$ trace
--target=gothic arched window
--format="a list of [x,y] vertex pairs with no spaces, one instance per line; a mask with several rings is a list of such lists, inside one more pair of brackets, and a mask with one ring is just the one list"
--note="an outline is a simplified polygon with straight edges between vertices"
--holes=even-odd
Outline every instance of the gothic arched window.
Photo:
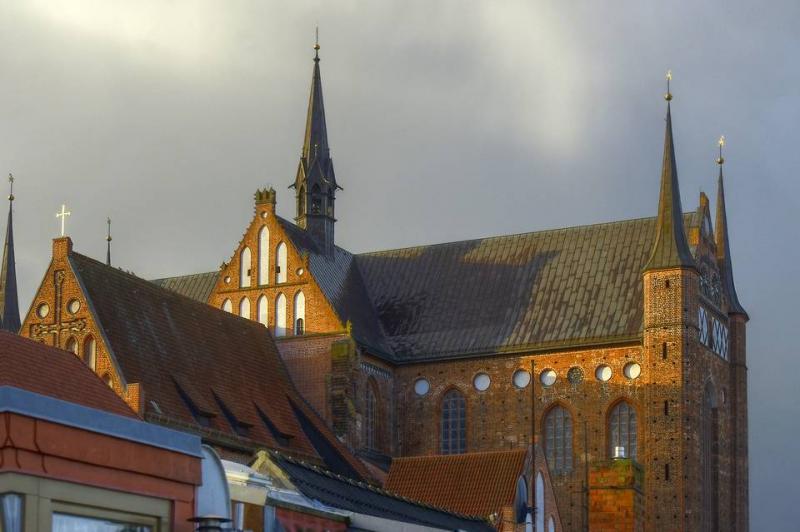
[[286,335],[286,325],[287,303],[286,297],[282,292],[276,297],[275,320],[275,336],[281,337]]
[[240,287],[251,287],[251,271],[252,265],[250,248],[245,246],[240,253]]
[[222,307],[222,310],[227,312],[232,313],[233,309],[231,300],[229,299],[225,299],[222,304],[221,309]]
[[378,419],[378,403],[377,394],[373,384],[368,382],[365,400],[364,425],[365,447],[370,450],[376,450],[378,439],[377,435]]
[[442,401],[441,412],[441,433],[440,448],[442,454],[458,454],[466,452],[466,402],[464,397],[458,390],[452,389],[445,394]]
[[297,200],[297,208],[298,218],[304,216],[305,212],[306,198],[306,194],[305,187],[301,186],[298,193]]
[[259,230],[258,251],[258,285],[264,285],[269,284],[269,230],[266,225]]
[[634,407],[625,401],[621,401],[614,406],[609,417],[609,452],[611,457],[615,456],[615,447],[624,447],[625,457],[636,459],[637,455],[637,416]]
[[257,301],[257,321],[266,327],[268,324],[268,301],[266,295],[261,295]]
[[305,333],[305,297],[302,291],[298,291],[294,298],[293,308],[294,330],[294,335],[301,335]]
[[571,471],[573,467],[573,425],[570,413],[563,406],[555,406],[546,415],[544,424],[546,460],[552,473],[561,474]]
[[250,319],[251,314],[250,301],[248,297],[244,297],[240,300],[239,309],[239,315],[244,318]]
[[96,366],[96,343],[93,337],[90,335],[85,339],[83,349],[83,359],[87,366],[94,370]]
[[535,491],[534,495],[535,501],[535,531],[544,530],[545,522],[544,517],[545,509],[544,484],[542,472],[537,471],[535,483]]
[[276,259],[277,263],[276,268],[276,283],[285,283],[287,280],[287,248],[285,242],[280,242],[277,247],[276,252]]
[[718,453],[719,449],[718,434],[718,411],[715,391],[713,383],[709,382],[705,385],[701,423],[701,459],[702,481],[702,532],[719,531],[719,499],[718,476],[719,464]]

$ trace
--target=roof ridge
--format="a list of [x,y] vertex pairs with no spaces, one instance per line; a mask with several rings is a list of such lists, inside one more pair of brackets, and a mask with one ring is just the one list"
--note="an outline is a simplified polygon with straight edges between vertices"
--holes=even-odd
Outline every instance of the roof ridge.
[[[655,220],[657,216],[649,216],[622,220],[593,223],[580,225],[522,232],[456,240],[454,241],[415,245],[398,248],[394,248],[363,252],[353,254],[354,256],[359,257],[391,252],[396,251],[403,251],[424,248],[438,247],[471,242],[503,239],[540,234],[553,233],[620,224],[638,222],[646,220]],[[691,212],[683,214],[691,214]]]
[[435,459],[443,461],[451,460],[456,461],[459,459],[467,459],[472,457],[508,454],[527,454],[528,449],[524,448],[515,448],[513,449],[505,449],[497,450],[481,451],[447,455],[435,454],[412,456],[399,457],[393,458],[393,461],[409,461],[427,459]]
[[147,279],[147,281],[152,283],[160,281],[164,281],[174,279],[190,277],[194,276],[218,274],[221,272],[218,270],[212,270],[214,271],[201,272],[170,276],[151,279]]

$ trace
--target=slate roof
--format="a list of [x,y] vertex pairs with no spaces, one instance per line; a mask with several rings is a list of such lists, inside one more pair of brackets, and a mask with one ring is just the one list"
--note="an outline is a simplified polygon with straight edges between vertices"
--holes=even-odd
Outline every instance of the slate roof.
[[330,469],[353,477],[368,476],[364,467],[335,437],[294,389],[269,331],[261,325],[193,300],[72,251],[68,257],[72,268],[83,288],[94,316],[102,330],[113,357],[127,383],[141,383],[148,410],[147,419],[187,428],[215,441],[223,441],[234,450],[264,448],[277,449],[323,463]]
[[[325,257],[304,230],[285,220],[280,220],[293,243],[309,256],[311,272],[341,318],[352,322],[354,338],[372,353],[397,363],[521,350],[633,340],[640,336],[642,325],[642,271],[653,248],[657,221],[655,217],[375,252],[354,255],[338,247],[332,260]],[[693,222],[694,213],[687,213],[682,219],[686,231]]]
[[179,276],[151,280],[151,282],[161,287],[175,292],[200,302],[207,302],[215,286],[219,276],[219,271],[210,272]]
[[389,491],[442,508],[463,514],[488,516],[494,512],[501,513],[502,508],[514,504],[518,479],[524,472],[527,451],[523,449],[516,450],[447,455],[398,458],[394,459],[384,486]]
[[0,331],[0,386],[10,386],[88,407],[131,418],[139,418],[128,405],[74,354],[61,349],[50,347],[35,341],[4,331]]
[[401,496],[365,483],[351,480],[314,466],[273,452],[273,459],[289,477],[291,481],[305,496],[332,507],[386,519],[448,530],[481,531],[496,530],[486,521],[480,517],[461,515]]

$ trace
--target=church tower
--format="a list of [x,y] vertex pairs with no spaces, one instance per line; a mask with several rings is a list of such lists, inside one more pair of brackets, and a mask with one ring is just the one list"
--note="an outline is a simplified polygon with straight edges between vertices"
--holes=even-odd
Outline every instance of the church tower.
[[319,45],[317,41],[314,47],[315,52],[312,78],[302,152],[295,181],[291,186],[296,189],[296,215],[295,220],[298,226],[306,230],[326,256],[332,257],[334,249],[335,201],[336,191],[342,189],[337,185],[328,140],[320,71]]
[[0,317],[2,321],[0,325],[3,329],[13,333],[18,333],[21,325],[19,313],[13,233],[13,220],[12,209],[14,200],[13,189],[13,176],[9,175],[11,190],[9,196],[9,207],[7,223],[7,229],[0,273]]
[[683,480],[688,464],[686,457],[691,452],[684,452],[684,413],[688,408],[684,377],[687,365],[694,357],[697,334],[697,296],[699,281],[696,264],[686,237],[679,187],[672,127],[670,102],[672,98],[668,88],[666,120],[658,210],[653,248],[643,272],[644,317],[643,340],[645,367],[643,374],[647,381],[643,411],[642,438],[647,444],[639,459],[645,470],[647,490],[646,512],[647,530],[661,529],[669,522],[672,529],[698,529],[690,525],[681,527],[678,523],[686,522],[687,508],[693,502],[684,499],[685,487]]

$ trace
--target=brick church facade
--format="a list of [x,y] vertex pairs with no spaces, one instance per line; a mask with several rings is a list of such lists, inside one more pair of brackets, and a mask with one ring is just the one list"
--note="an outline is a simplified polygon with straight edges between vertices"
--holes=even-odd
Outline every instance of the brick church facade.
[[[653,205],[655,217],[354,255],[335,244],[337,181],[329,147],[317,46],[314,63],[302,154],[293,183],[296,218],[290,221],[276,215],[277,193],[271,189],[256,190],[252,220],[226,262],[217,271],[151,281],[159,286],[258,323],[271,331],[294,386],[339,439],[369,462],[385,467],[389,458],[539,448],[544,458],[533,478],[526,479],[533,494],[543,473],[550,479],[563,530],[582,530],[609,503],[635,516],[631,530],[748,530],[746,315],[734,288],[720,156],[715,214],[703,193],[696,210],[682,211],[668,100],[659,202]],[[61,325],[45,325],[40,301],[57,313],[71,312],[68,305],[78,293],[54,292],[58,274],[49,273],[22,325],[21,334],[72,349]],[[615,458],[625,458],[635,482],[618,491],[631,497],[609,500],[598,495]],[[136,387],[118,381],[112,356],[94,366],[129,403],[140,401]]]

